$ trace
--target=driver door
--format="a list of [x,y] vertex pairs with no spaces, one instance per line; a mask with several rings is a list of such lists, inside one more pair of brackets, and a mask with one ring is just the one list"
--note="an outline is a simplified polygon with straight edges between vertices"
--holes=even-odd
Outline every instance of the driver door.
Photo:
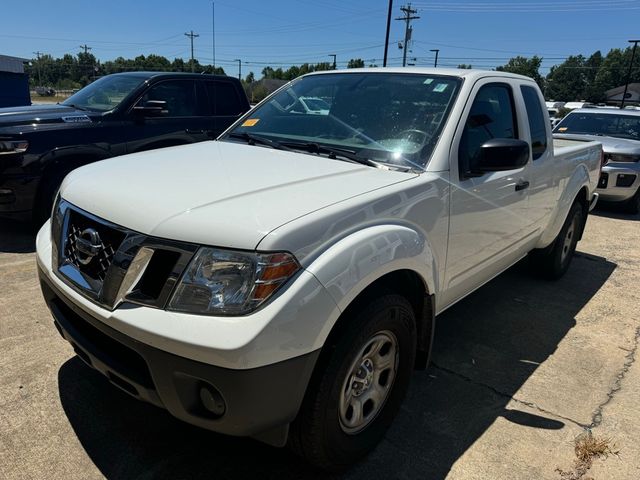
[[464,122],[460,122],[450,153],[452,187],[450,218],[450,229],[442,309],[467,294],[506,268],[524,254],[533,237],[528,230],[527,210],[529,194],[528,185],[531,160],[524,166],[518,169],[480,174],[474,172],[474,164],[479,159],[481,144],[493,138],[520,139],[522,121],[517,115],[515,86],[500,79],[486,79],[476,85],[463,115]]
[[142,106],[149,100],[166,102],[166,110],[157,115],[138,116],[134,111],[130,112],[133,118],[133,123],[127,130],[127,152],[133,152],[191,143],[211,139],[211,118],[205,110],[205,103],[198,101],[195,81],[190,79],[163,80],[153,85],[141,96],[136,105]]

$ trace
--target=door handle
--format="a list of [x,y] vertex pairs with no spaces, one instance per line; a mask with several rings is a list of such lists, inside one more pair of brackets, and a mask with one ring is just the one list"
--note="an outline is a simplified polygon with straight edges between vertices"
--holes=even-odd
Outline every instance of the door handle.
[[515,185],[515,191],[520,191],[525,189],[529,187],[530,184],[529,181],[521,180]]

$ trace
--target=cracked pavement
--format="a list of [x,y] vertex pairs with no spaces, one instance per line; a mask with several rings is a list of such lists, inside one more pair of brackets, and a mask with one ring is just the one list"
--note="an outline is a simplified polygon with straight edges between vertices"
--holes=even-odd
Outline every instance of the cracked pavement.
[[[438,317],[432,366],[425,372],[415,372],[406,401],[382,444],[366,460],[339,478],[358,479],[378,478],[472,480],[561,479],[555,468],[570,470],[574,462],[573,439],[586,430],[613,440],[619,455],[597,460],[584,478],[623,480],[640,478],[640,367],[637,361],[640,336],[640,217],[599,209],[590,218],[576,258],[565,278],[549,283],[530,276],[524,263],[518,264]],[[133,400],[78,360],[57,333],[42,300],[35,273],[32,235],[14,223],[0,223],[0,442],[0,478],[7,480],[53,478],[77,479],[224,478],[328,478],[312,470],[287,451],[270,448],[254,441],[221,436],[183,424],[159,409]]]

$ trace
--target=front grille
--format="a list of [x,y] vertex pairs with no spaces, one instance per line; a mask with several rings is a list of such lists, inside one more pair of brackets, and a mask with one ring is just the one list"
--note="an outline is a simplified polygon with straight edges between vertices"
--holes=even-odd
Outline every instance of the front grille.
[[[82,217],[76,212],[72,212],[70,216],[67,232],[64,253],[66,260],[77,267],[81,271],[93,279],[104,283],[109,267],[113,260],[115,253],[124,239],[126,234],[112,229],[104,225],[99,225],[86,217]],[[82,254],[78,249],[78,242],[83,234],[83,233],[91,229],[99,234],[99,249],[96,255],[89,259],[88,263],[84,263],[81,259]]]
[[636,175],[632,174],[618,174],[616,181],[616,186],[619,187],[630,187],[635,181],[637,177]]
[[[198,247],[194,245],[150,237],[98,218],[60,199],[56,204],[52,218],[53,254],[54,271],[62,280],[87,298],[111,310],[125,300],[158,308],[164,307],[177,281]],[[146,260],[150,250],[152,254],[150,260]],[[130,268],[133,263],[136,267]]]

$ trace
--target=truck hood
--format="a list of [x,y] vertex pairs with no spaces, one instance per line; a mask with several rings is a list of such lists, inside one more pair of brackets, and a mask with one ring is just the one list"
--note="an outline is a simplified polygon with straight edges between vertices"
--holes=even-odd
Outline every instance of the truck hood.
[[0,108],[0,129],[7,127],[12,127],[24,125],[60,123],[88,123],[101,116],[101,113],[83,111],[71,107],[55,104],[43,105],[20,107],[16,107]]
[[263,237],[276,228],[295,219],[328,206],[371,191],[414,178],[417,174],[389,171],[309,154],[275,150],[268,148],[228,142],[213,141],[128,155],[95,163],[74,171],[62,182],[61,196],[72,204],[106,220],[148,235],[201,244],[253,250]]
[[581,140],[596,141],[602,144],[604,153],[636,154],[640,154],[640,140],[627,139],[609,136],[578,134],[562,134],[554,133],[554,137]]

